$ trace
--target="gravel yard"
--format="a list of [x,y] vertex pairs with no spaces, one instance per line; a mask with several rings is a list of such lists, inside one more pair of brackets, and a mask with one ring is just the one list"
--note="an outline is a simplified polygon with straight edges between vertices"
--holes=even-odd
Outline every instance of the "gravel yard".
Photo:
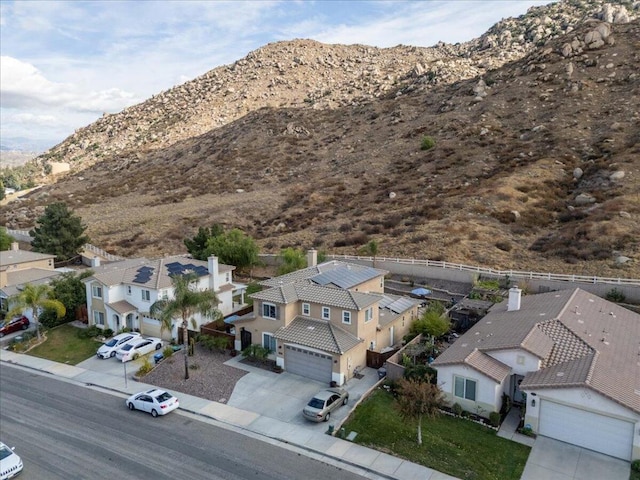
[[176,353],[156,366],[150,373],[140,379],[143,382],[164,388],[176,394],[182,393],[226,404],[230,397],[237,381],[248,372],[223,364],[230,358],[228,353],[211,352],[203,348],[196,347],[194,356],[188,357],[189,367],[189,380],[184,380],[184,359],[182,350]]

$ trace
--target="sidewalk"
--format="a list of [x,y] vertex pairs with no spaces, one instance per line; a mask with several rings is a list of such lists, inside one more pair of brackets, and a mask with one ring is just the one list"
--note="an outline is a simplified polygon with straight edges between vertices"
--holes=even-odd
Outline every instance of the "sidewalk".
[[[325,434],[296,428],[295,425],[224,404],[180,393],[180,410],[222,423],[227,428],[233,428],[279,445],[284,448],[301,450],[307,455],[320,457],[324,462],[337,465],[373,479],[416,480],[456,480],[454,477],[342,439]],[[122,376],[99,373],[82,368],[5,350],[0,350],[0,362],[24,367],[51,374],[90,387],[100,387],[115,393],[128,395],[153,387],[147,384],[127,379]]]

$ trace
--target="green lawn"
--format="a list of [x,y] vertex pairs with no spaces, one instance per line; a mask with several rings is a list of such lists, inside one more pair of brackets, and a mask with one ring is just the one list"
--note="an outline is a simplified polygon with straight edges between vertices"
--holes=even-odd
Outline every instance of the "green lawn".
[[64,324],[47,331],[47,340],[42,344],[29,351],[28,354],[58,362],[74,365],[94,355],[101,344],[93,339],[81,338],[77,335],[79,329],[69,324]]
[[423,419],[422,428],[423,442],[421,447],[417,442],[417,426],[415,422],[404,421],[398,414],[393,396],[381,389],[376,391],[359,406],[344,426],[346,434],[352,431],[357,432],[356,443],[374,448],[462,479],[483,480],[518,480],[522,473],[530,451],[529,447],[498,437],[494,430],[479,425],[470,421],[442,415],[435,419]]

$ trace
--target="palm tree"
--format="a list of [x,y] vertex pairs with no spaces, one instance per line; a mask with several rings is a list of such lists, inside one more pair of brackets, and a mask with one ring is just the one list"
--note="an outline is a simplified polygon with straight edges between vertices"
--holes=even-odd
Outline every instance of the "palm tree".
[[41,340],[38,318],[41,310],[48,309],[55,311],[58,318],[63,317],[66,313],[65,305],[60,301],[53,298],[53,291],[52,287],[46,284],[37,284],[39,285],[26,284],[23,290],[19,293],[11,297],[10,304],[14,304],[12,308],[7,314],[7,318],[11,318],[16,315],[21,314],[27,309],[31,309],[32,313],[32,320],[35,325],[38,341]]
[[183,343],[185,370],[185,379],[189,379],[188,362],[188,324],[190,319],[194,322],[193,315],[198,314],[205,318],[216,318],[219,314],[217,307],[219,301],[214,291],[210,290],[198,290],[197,285],[198,278],[193,274],[173,275],[171,278],[174,290],[173,299],[162,299],[153,303],[150,308],[150,317],[158,319],[161,323],[161,328],[172,330],[175,319],[181,319],[181,325],[183,332]]

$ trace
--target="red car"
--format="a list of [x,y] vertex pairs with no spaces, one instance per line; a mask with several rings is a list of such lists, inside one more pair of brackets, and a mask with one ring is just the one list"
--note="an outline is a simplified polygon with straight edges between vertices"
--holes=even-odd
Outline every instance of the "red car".
[[15,332],[21,330],[26,330],[30,324],[29,319],[25,316],[19,316],[21,317],[16,317],[9,321],[5,321],[0,328],[0,338],[4,337],[7,334]]

